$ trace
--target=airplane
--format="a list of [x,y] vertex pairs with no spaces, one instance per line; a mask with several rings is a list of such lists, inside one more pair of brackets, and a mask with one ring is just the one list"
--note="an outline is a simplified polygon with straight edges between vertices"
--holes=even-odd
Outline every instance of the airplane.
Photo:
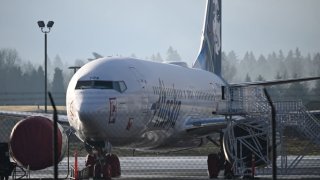
[[[69,82],[66,97],[67,116],[59,115],[59,122],[70,125],[79,139],[84,142],[89,154],[95,152],[95,158],[100,157],[105,160],[108,176],[116,177],[121,175],[120,161],[116,154],[111,154],[113,148],[133,149],[144,151],[172,151],[200,147],[211,141],[220,147],[223,158],[210,154],[208,158],[208,169],[210,178],[215,178],[218,174],[213,169],[223,163],[227,163],[226,159],[232,161],[225,149],[226,147],[223,142],[228,137],[223,134],[228,127],[228,123],[225,114],[219,114],[220,99],[224,99],[226,88],[233,87],[264,86],[320,79],[319,77],[260,82],[230,84],[221,77],[221,0],[207,0],[201,44],[199,54],[192,68],[186,67],[185,63],[178,62],[164,63],[154,62],[132,58],[120,57],[110,57],[104,58],[100,57],[86,64],[77,71]],[[20,122],[13,128],[10,139],[10,150],[13,157],[19,165],[27,167],[31,170],[39,170],[53,165],[52,158],[52,122],[48,115],[19,113],[27,118]],[[67,143],[67,135],[60,124],[58,138],[59,160],[63,158]],[[17,115],[17,113],[3,112],[2,110],[1,115]],[[243,116],[239,115],[231,118],[242,120]],[[92,166],[99,166],[98,162],[93,161]],[[226,172],[232,173],[232,169],[225,169]]]

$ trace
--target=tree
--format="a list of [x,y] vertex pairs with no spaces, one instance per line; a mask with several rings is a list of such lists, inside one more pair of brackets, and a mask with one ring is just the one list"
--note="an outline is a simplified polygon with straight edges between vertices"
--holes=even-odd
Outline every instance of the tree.
[[[271,93],[271,97],[272,96],[276,98],[280,98],[280,100],[283,96],[283,94],[285,94],[287,90],[287,85],[277,85],[273,86],[267,89],[269,89]],[[280,72],[278,71],[276,74],[275,78],[276,80],[280,80],[283,79],[283,78]]]
[[[313,59],[313,65],[315,69],[315,74],[318,76],[320,76],[320,53],[316,53],[316,54]],[[315,97],[312,99],[316,99],[319,100],[320,94],[320,80],[316,80],[318,81],[315,81],[315,85],[313,89],[312,90],[312,95]],[[318,110],[320,107],[317,107]]]
[[230,62],[234,63],[234,64],[238,63],[238,59],[236,53],[234,51],[230,51],[227,56],[227,60]]
[[36,86],[37,91],[35,92],[44,92],[44,81],[45,77],[44,73],[45,74],[44,70],[42,66],[39,66],[36,73],[37,80],[38,82]]
[[168,50],[167,51],[167,56],[166,60],[169,61],[180,61],[181,59],[180,55],[178,54],[177,50],[175,50],[170,46]]
[[75,66],[81,67],[86,64],[85,63],[84,61],[80,59],[76,59],[75,62]]
[[248,73],[246,75],[245,82],[251,82],[251,79]]
[[158,52],[155,59],[157,60],[155,61],[162,62],[163,62],[163,58],[161,56],[159,52]]
[[258,74],[266,78],[266,79],[270,79],[274,77],[273,76],[275,70],[274,68],[270,68],[269,61],[266,61],[268,60],[264,57],[265,56],[261,54],[258,59],[257,62],[257,66],[258,67],[254,68],[257,75]]
[[59,67],[57,68],[62,68],[63,66],[62,60],[61,59],[59,55],[56,55],[54,59],[54,68]]
[[263,78],[261,74],[259,74],[256,80],[259,81],[265,81],[265,79]]
[[153,53],[150,58],[152,61],[156,61],[156,57]]
[[316,54],[313,59],[312,64],[312,65],[314,69],[315,70],[313,70],[315,75],[320,75],[320,53],[316,53]]
[[5,49],[0,49],[0,68],[1,66],[4,67],[11,67],[16,66],[16,63],[20,63],[21,61],[20,57],[19,57],[18,53],[15,49],[3,48]]
[[158,62],[163,62],[163,60],[159,52],[155,55],[156,54],[152,54],[151,58],[149,58],[153,61]]
[[297,48],[294,53],[292,50],[289,51],[285,62],[288,70],[292,77],[295,77],[293,76],[298,75],[300,78],[302,75],[302,71],[303,73],[302,66],[302,62],[301,64],[302,58],[301,53],[299,49]]
[[239,72],[241,77],[244,78],[246,74],[250,72],[251,76],[255,76],[256,72],[255,73],[255,69],[257,66],[256,60],[254,54],[251,52],[246,52],[243,59],[241,61],[239,67]]
[[282,50],[279,50],[279,52],[278,59],[282,61],[286,60],[285,59],[284,55]]
[[15,93],[19,92],[24,89],[24,83],[22,79],[22,73],[21,69],[18,65],[18,63],[22,61],[21,60],[19,56],[17,51],[14,49],[3,48],[5,49],[0,49],[0,81],[1,85],[0,92],[11,93]]
[[282,79],[282,75],[281,77],[280,72],[277,72],[275,79],[277,80],[281,80]]
[[[222,53],[222,75],[228,82],[232,81],[232,80],[236,73],[236,68],[234,64],[235,64],[235,59],[231,60],[228,58],[227,57],[223,51]],[[232,53],[231,56],[233,56]],[[230,57],[233,58],[235,57]]]
[[62,70],[59,68],[55,68],[54,76],[53,79],[52,83],[51,88],[52,93],[64,93],[65,91],[64,85],[63,81],[64,82],[62,74]]
[[[287,96],[290,98],[298,99],[302,99],[302,100],[304,99],[306,94],[308,93],[308,89],[306,85],[304,84],[306,83],[302,83],[298,82],[296,83],[292,83],[287,90]],[[299,77],[298,74],[294,74],[293,78],[297,78]]]

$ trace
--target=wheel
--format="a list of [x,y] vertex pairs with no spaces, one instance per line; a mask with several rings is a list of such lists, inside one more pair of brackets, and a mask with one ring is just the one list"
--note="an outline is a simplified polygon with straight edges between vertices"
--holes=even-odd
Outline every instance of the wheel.
[[89,172],[88,173],[89,177],[93,177],[94,171],[94,167],[96,160],[94,155],[92,154],[88,154],[86,158],[85,165],[88,169]]
[[224,167],[224,175],[225,179],[233,179],[234,178],[234,174],[232,170],[232,164],[230,162],[226,161],[225,160]]
[[106,163],[103,167],[103,179],[107,180],[111,180],[112,174],[112,169],[110,163]]
[[94,172],[93,172],[95,180],[96,179],[100,179],[101,177],[102,172],[101,171],[101,164],[99,163],[95,163],[94,166]]
[[107,154],[106,157],[107,162],[111,165],[111,177],[117,177],[121,176],[121,171],[120,162],[118,156],[114,154]]
[[209,178],[217,178],[220,170],[219,165],[220,165],[219,160],[220,162],[219,157],[217,154],[209,154],[208,157],[207,162],[208,166],[208,170]]

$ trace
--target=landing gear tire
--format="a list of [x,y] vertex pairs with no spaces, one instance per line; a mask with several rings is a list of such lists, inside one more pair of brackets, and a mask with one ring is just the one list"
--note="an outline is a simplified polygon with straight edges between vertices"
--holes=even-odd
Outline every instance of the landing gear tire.
[[217,178],[220,170],[220,159],[218,154],[209,154],[208,157],[207,161],[208,169],[209,178],[211,179],[213,178]]
[[107,162],[102,162],[104,163],[97,162],[94,166],[94,179],[100,179],[111,180],[111,165]]
[[120,162],[118,156],[114,154],[107,154],[106,156],[106,160],[110,166],[111,177],[117,177],[121,176],[121,171]]
[[226,161],[225,160],[224,169],[224,175],[225,179],[233,179],[234,178],[234,174],[232,170],[232,164],[230,162]]

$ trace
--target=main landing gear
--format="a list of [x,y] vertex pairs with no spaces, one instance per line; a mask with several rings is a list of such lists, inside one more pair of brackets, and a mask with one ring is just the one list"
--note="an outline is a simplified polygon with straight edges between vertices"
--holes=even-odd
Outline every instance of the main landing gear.
[[85,165],[88,169],[90,178],[111,180],[112,177],[117,177],[121,176],[121,171],[120,162],[118,156],[109,152],[104,148],[100,147],[94,147],[91,151],[86,148],[89,154],[87,155]]
[[232,164],[226,160],[225,156],[223,152],[223,142],[222,144],[223,136],[223,132],[221,132],[220,135],[219,144],[210,137],[207,137],[207,139],[217,146],[220,147],[220,152],[216,154],[216,153],[209,154],[208,157],[207,161],[208,169],[208,174],[210,179],[217,178],[221,170],[224,170],[224,178],[227,179],[232,179],[234,176],[234,174],[232,170]]

